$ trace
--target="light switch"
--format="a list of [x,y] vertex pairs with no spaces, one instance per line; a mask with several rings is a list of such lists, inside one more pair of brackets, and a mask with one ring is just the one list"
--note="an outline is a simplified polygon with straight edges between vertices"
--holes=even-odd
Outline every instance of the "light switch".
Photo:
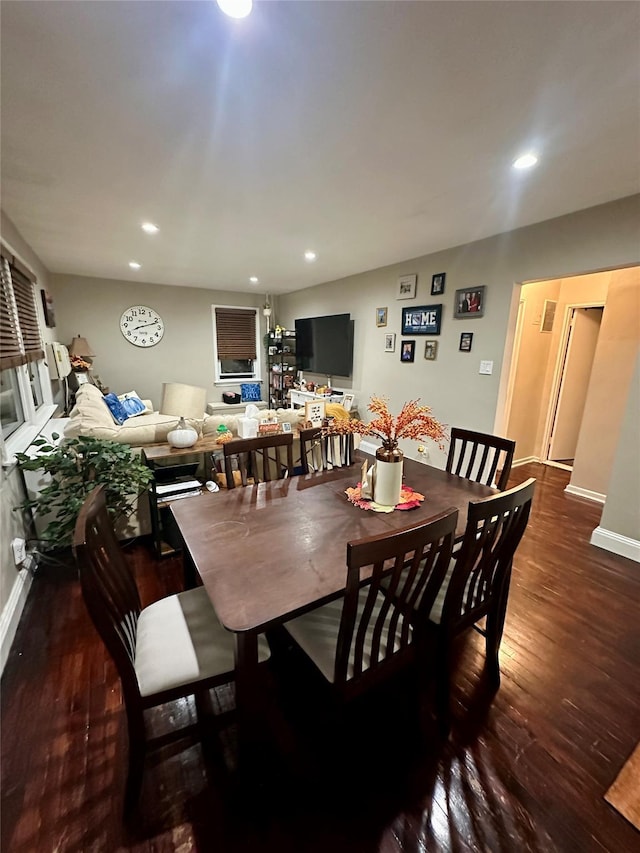
[[493,361],[485,360],[481,360],[480,364],[479,373],[485,375],[491,375],[493,371]]

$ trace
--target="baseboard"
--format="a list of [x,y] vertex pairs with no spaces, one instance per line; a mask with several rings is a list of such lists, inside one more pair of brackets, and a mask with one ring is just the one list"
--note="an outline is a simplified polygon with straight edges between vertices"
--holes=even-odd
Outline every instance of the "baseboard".
[[0,675],[3,672],[27,597],[33,579],[31,573],[24,568],[17,575],[6,605],[0,617]]
[[604,504],[606,500],[606,495],[593,491],[568,484],[564,491],[569,494],[602,504]]
[[520,459],[512,461],[512,469],[519,466],[531,463],[540,463],[540,458],[537,456],[531,456]]
[[622,556],[640,563],[640,541],[618,534],[614,532],[598,526],[593,532],[590,541],[591,544],[616,554]]

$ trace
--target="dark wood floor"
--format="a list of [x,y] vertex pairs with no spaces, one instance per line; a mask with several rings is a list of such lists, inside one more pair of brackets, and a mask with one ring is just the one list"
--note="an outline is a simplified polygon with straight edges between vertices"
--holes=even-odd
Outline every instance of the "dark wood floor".
[[[601,514],[598,507],[563,492],[569,473],[533,464],[513,471],[512,485],[532,475],[539,478],[532,519],[516,558],[501,657],[503,684],[491,703],[484,694],[482,639],[472,632],[460,646],[454,698],[454,726],[449,742],[439,741],[430,714],[430,696],[423,696],[419,716],[410,678],[355,705],[347,718],[337,722],[316,675],[286,649],[274,654],[269,673],[273,742],[265,746],[271,771],[258,788],[248,792],[235,784],[233,724],[220,735],[225,761],[203,761],[200,745],[167,748],[147,762],[139,816],[132,830],[120,823],[127,744],[119,683],[85,612],[72,569],[47,568],[36,577],[2,681],[2,852],[66,851],[248,851],[332,853],[370,851],[518,851],[639,851],[640,835],[602,797],[640,738],[640,566],[587,544]],[[145,542],[127,549],[146,602],[179,589],[180,563],[176,558],[156,564]],[[153,714],[154,731],[194,720],[192,703],[184,700]],[[232,703],[232,689],[222,688],[217,695],[221,708]],[[343,734],[342,752],[334,747],[336,726]]]

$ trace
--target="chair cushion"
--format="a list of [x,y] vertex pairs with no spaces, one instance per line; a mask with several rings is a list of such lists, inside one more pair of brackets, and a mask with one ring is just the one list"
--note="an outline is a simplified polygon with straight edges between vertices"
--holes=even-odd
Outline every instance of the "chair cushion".
[[[135,667],[141,696],[149,696],[173,688],[226,673],[233,673],[235,667],[234,650],[234,635],[221,625],[204,587],[199,587],[160,600],[143,609],[138,619],[135,661]],[[265,638],[260,636],[258,650],[260,662],[268,659],[270,652]]]
[[[340,598],[300,616],[286,623],[284,627],[315,664],[329,682],[334,683],[337,641],[342,614],[344,598]],[[363,669],[369,668],[372,662],[370,658],[372,626],[385,600],[384,595],[378,593],[374,607],[374,614],[370,621],[364,646],[363,659]],[[356,622],[356,629],[368,592],[366,587],[360,592]],[[353,663],[351,655],[347,671],[347,681],[354,677]],[[384,643],[380,642],[381,653],[386,653]],[[395,644],[394,652],[399,650],[399,645]]]

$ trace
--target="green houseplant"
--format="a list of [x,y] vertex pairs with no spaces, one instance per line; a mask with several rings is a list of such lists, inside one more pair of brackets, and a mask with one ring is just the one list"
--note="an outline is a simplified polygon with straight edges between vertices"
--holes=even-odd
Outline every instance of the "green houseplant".
[[[41,547],[46,551],[70,545],[76,520],[85,498],[95,486],[101,484],[105,486],[106,502],[112,520],[131,513],[140,492],[144,490],[153,476],[151,470],[133,455],[129,446],[118,442],[87,437],[67,438],[56,447],[40,436],[32,444],[39,449],[35,458],[21,453],[15,455],[21,469],[27,471],[42,470],[49,480],[34,498],[25,500],[17,509],[34,510],[39,516],[52,516],[40,538]],[[57,440],[58,435],[53,434],[53,441]]]

